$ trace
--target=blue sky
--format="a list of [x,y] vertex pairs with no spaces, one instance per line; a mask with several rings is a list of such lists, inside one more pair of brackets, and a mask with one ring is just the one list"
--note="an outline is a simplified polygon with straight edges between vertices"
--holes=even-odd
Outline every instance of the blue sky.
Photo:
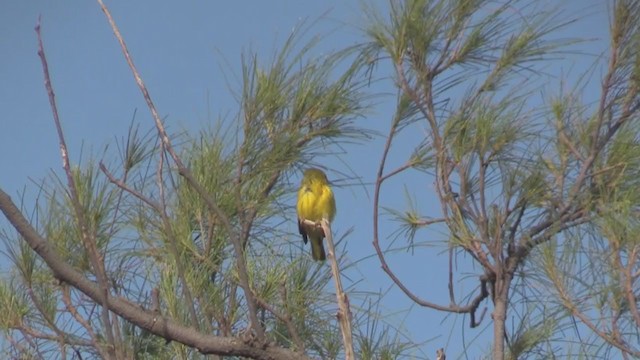
[[[104,146],[125,135],[135,110],[137,122],[148,128],[152,126],[151,118],[105,18],[96,2],[81,0],[55,1],[36,0],[28,1],[4,0],[0,5],[0,164],[0,188],[14,196],[26,186],[31,197],[37,192],[30,179],[42,179],[52,170],[60,172],[61,164],[56,135],[43,80],[34,29],[37,19],[41,14],[44,43],[62,122],[72,159],[77,162],[81,151],[99,153]],[[107,2],[160,113],[174,132],[183,129],[193,131],[213,123],[220,117],[231,118],[237,113],[236,101],[229,92],[229,86],[239,90],[240,56],[243,49],[252,49],[266,61],[303,20],[319,20],[310,32],[324,34],[326,38],[315,51],[318,55],[363,40],[359,28],[366,23],[359,1],[198,1],[176,2],[142,0]],[[574,54],[546,66],[545,71],[574,80],[606,47],[605,37],[608,27],[606,12],[609,1],[589,0],[564,1],[567,17],[584,16],[582,20],[566,28],[557,36],[593,39],[577,48],[586,55]],[[436,348],[445,347],[450,359],[462,353],[462,326],[467,340],[476,336],[480,330],[466,328],[468,320],[451,316],[442,324],[445,314],[425,309],[413,309],[408,317],[400,316],[390,321],[404,324],[416,343],[437,338],[420,348],[431,358]],[[371,187],[350,186],[337,188],[338,214],[334,228],[339,234],[353,227],[347,246],[350,259],[357,260],[373,254],[371,235]],[[446,254],[434,246],[411,258],[405,252],[391,258],[391,264],[420,295],[445,304],[446,284],[437,278],[446,267]],[[349,146],[340,159],[327,159],[326,165],[338,171],[354,170],[365,184],[372,184],[381,150],[381,137],[365,145]],[[358,290],[387,291],[389,284],[376,259],[370,258],[359,263],[359,275],[366,280],[357,285]],[[410,196],[433,190],[430,184],[420,184],[410,178],[391,183],[389,191],[397,195],[385,199],[385,205],[403,209],[407,204],[403,187],[408,184]],[[364,121],[375,130],[385,132],[393,104],[393,97],[379,101]],[[395,288],[391,288],[382,305],[390,312],[408,309],[411,303]],[[439,206],[427,195],[416,200],[421,211],[436,216]],[[485,341],[478,341],[469,353],[474,358],[489,347]],[[384,222],[383,234],[392,234],[394,223]],[[412,149],[399,147],[394,150],[406,156]],[[442,235],[431,233],[434,243],[443,239]],[[586,97],[594,96],[595,88],[588,88]],[[373,88],[374,93],[393,89]],[[336,179],[338,172],[329,172],[330,178]],[[560,78],[551,79],[557,89]]]

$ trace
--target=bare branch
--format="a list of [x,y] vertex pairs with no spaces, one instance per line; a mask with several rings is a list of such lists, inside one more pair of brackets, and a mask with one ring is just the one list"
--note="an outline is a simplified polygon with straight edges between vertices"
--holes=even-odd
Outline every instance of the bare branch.
[[265,341],[265,336],[264,331],[258,319],[255,297],[250,286],[244,251],[239,237],[235,231],[229,219],[223,211],[218,206],[210,195],[196,180],[177,154],[165,129],[161,119],[145,85],[135,66],[125,43],[109,11],[102,0],[97,0],[101,7],[110,24],[113,31],[122,48],[122,52],[143,95],[154,120],[159,135],[165,148],[177,166],[179,174],[185,178],[189,184],[201,195],[212,212],[218,216],[230,235],[230,241],[234,249],[236,257],[236,263],[240,280],[244,295],[246,297],[251,328],[256,334],[260,341]]
[[137,198],[148,205],[152,208],[159,213],[161,213],[161,205],[158,203],[147,197],[143,194],[130,187],[122,180],[117,179],[113,176],[102,162],[100,162],[99,166],[101,170],[109,180],[113,184]]
[[335,247],[332,238],[332,233],[329,221],[326,219],[322,219],[322,226],[327,242],[328,257],[331,267],[336,289],[336,293],[339,309],[337,316],[341,329],[345,351],[345,360],[355,360],[355,355],[353,347],[353,343],[351,326],[352,316],[349,304],[349,300],[347,295],[342,288],[341,276],[335,251]]
[[71,169],[69,159],[69,155],[62,128],[55,99],[55,94],[50,79],[48,65],[45,54],[41,34],[40,20],[39,18],[35,29],[38,40],[38,54],[41,60],[45,79],[45,83],[54,120],[58,136],[63,166],[67,179],[68,187],[70,192],[69,196],[73,205],[78,224],[81,230],[82,242],[91,259],[91,263],[95,271],[99,283],[102,289],[102,297],[100,301],[102,305],[102,320],[105,326],[105,330],[108,343],[111,345],[109,352],[110,357],[114,358],[118,353],[119,348],[116,344],[111,321],[108,311],[108,304],[109,290],[107,277],[104,265],[104,260],[98,251],[95,238],[90,235],[85,217],[84,211],[81,206],[74,178]]

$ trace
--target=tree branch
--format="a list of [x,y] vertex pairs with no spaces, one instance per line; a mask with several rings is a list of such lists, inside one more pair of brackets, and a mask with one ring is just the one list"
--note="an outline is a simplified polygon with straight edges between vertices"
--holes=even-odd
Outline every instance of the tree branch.
[[[146,310],[124,298],[117,296],[111,296],[108,304],[111,311],[139,327],[170,341],[175,341],[196,349],[203,354],[214,354],[230,356],[239,356],[262,360],[281,360],[310,359],[305,356],[287,349],[270,344],[257,344],[245,342],[236,337],[223,337],[203,334],[190,327],[186,327],[170,319],[161,316],[154,311]],[[12,225],[33,250],[38,254],[49,267],[56,278],[67,283],[82,292],[94,301],[99,303],[102,298],[102,292],[100,286],[86,278],[63,260],[48,242],[38,234],[4,191],[0,189],[0,209]]]
[[347,295],[343,290],[340,271],[335,251],[330,224],[327,219],[323,219],[321,224],[327,241],[328,258],[330,263],[336,289],[336,295],[339,308],[337,316],[340,326],[343,339],[343,343],[345,347],[345,360],[355,360],[355,355],[353,345],[352,330],[351,325],[352,315],[350,309],[349,300]]

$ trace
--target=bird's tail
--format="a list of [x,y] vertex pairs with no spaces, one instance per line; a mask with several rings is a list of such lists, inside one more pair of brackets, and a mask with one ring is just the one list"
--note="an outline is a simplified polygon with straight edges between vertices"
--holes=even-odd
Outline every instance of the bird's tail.
[[323,244],[323,238],[320,236],[314,236],[310,238],[310,239],[312,251],[312,258],[316,261],[324,261],[326,258],[326,256]]

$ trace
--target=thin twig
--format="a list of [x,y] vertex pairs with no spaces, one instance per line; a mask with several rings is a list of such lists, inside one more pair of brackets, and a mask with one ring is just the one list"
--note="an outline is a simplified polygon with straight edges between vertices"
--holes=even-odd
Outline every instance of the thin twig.
[[448,266],[448,273],[449,271],[448,280],[448,289],[449,293],[450,303],[455,304],[456,302],[455,298],[455,294],[453,286],[454,279],[453,270],[453,259],[454,247],[450,245],[449,246],[448,254],[449,252]]
[[[100,162],[99,166],[101,170],[109,180],[112,183],[121,189],[131,194],[145,203],[155,210],[161,218],[164,230],[167,236],[167,242],[169,245],[169,249],[174,257],[176,264],[179,279],[183,286],[181,286],[185,299],[187,303],[191,319],[193,325],[198,326],[199,322],[196,314],[194,301],[186,280],[185,271],[181,262],[178,250],[174,240],[176,236],[168,216],[164,202],[164,186],[162,180],[162,169],[160,165],[157,174],[159,178],[158,185],[160,188],[160,203],[156,202],[145,196],[141,193],[130,187],[122,180],[116,179],[108,170],[104,164]],[[162,164],[162,156],[161,161]]]
[[581,320],[583,324],[587,326],[592,331],[606,342],[622,351],[626,352],[636,357],[640,357],[640,351],[634,351],[623,343],[617,341],[614,336],[610,336],[606,331],[601,329],[595,324],[591,320],[583,311],[579,310],[577,305],[571,299],[564,286],[560,281],[557,276],[551,278],[552,281],[562,302],[566,309],[570,311],[572,315]]
[[179,279],[182,284],[181,288],[187,304],[192,323],[197,327],[199,326],[198,316],[196,314],[195,306],[192,295],[186,280],[185,271],[181,262],[178,249],[175,243],[176,236],[166,211],[164,189],[163,174],[164,152],[160,150],[160,156],[159,163],[156,174],[160,195],[160,202],[156,202],[145,196],[141,193],[132,188],[125,183],[126,177],[121,180],[115,178],[108,170],[104,164],[100,162],[99,167],[108,179],[112,183],[124,191],[128,192],[148,205],[158,213],[162,220],[164,230],[167,236],[167,242],[170,250],[175,260]]
[[140,200],[148,205],[158,212],[161,212],[161,205],[158,203],[147,197],[140,192],[130,187],[125,183],[123,181],[116,178],[110,173],[104,164],[100,161],[99,166],[101,170],[107,177],[109,181],[123,190],[129,193]]
[[[304,354],[304,343],[301,338],[295,326],[292,321],[291,316],[286,312],[280,312],[273,306],[258,296],[256,296],[256,300],[258,305],[262,307],[272,314],[279,320],[284,323],[292,338],[294,343],[297,348],[296,350]],[[286,307],[286,294],[283,297],[283,303]]]
[[[80,338],[70,334],[61,334],[54,335],[45,333],[30,327],[22,325],[16,328],[31,336],[38,339],[48,340],[54,342],[60,342],[62,335],[66,344],[73,346],[81,346],[90,348],[94,348],[94,343],[90,341]],[[35,346],[34,349],[39,347]]]
[[109,290],[106,272],[104,265],[103,259],[97,248],[95,238],[90,236],[84,212],[80,203],[77,189],[70,165],[69,158],[69,154],[61,124],[55,99],[55,95],[50,78],[49,71],[41,34],[40,17],[34,31],[37,33],[38,43],[38,54],[41,60],[45,81],[45,87],[46,87],[58,137],[63,166],[67,180],[67,184],[70,194],[69,194],[79,226],[81,230],[81,240],[91,260],[99,284],[102,290],[102,320],[106,334],[106,338],[109,345],[109,356],[113,358],[117,356],[118,348],[113,333],[112,323],[108,312],[109,306],[108,302],[109,294]]
[[164,143],[162,143],[160,150],[156,175],[160,201],[161,209],[160,215],[162,220],[164,231],[167,236],[167,240],[168,248],[174,258],[178,277],[182,285],[182,291],[191,320],[193,326],[199,329],[200,325],[199,318],[196,313],[195,305],[189,284],[186,279],[184,265],[179,252],[177,244],[177,237],[167,212],[164,175],[165,154],[164,149]]
[[240,285],[243,289],[244,295],[247,301],[248,313],[251,328],[256,334],[259,340],[264,341],[265,334],[257,316],[257,310],[255,298],[250,285],[244,252],[238,236],[234,230],[230,220],[202,185],[196,181],[193,175],[184,164],[173,147],[173,146],[155,106],[143,81],[135,66],[125,43],[116,24],[109,11],[102,0],[97,0],[109,22],[112,29],[121,47],[123,54],[142,93],[154,120],[160,138],[164,147],[169,154],[176,165],[179,173],[200,196],[202,196],[210,210],[217,215],[230,236],[229,240],[233,247],[236,257],[236,265],[240,281]]
[[104,353],[103,345],[102,347],[99,340],[90,324],[81,316],[72,302],[70,292],[70,286],[67,284],[62,284],[62,300],[68,310],[76,321],[84,328],[91,339],[93,346],[104,358],[108,355]]
[[636,265],[638,260],[638,253],[640,250],[640,245],[636,245],[630,250],[628,258],[628,263],[624,270],[624,283],[623,288],[632,316],[637,327],[640,328],[640,312],[638,308],[639,303],[635,293],[634,292],[633,285],[637,278],[633,276],[632,271]]
[[300,336],[291,318],[291,316],[288,310],[289,298],[288,300],[287,290],[285,282],[280,284],[280,294],[284,305],[288,312],[284,314],[287,321],[286,323],[289,331],[293,338],[294,342],[299,348],[300,352],[304,353],[305,349],[304,342]]
[[60,338],[64,338],[64,332],[58,328],[55,322],[55,314],[53,319],[46,310],[41,302],[35,294],[31,285],[25,290],[29,296],[29,298],[39,313],[41,314],[45,324],[54,332],[56,333],[58,339]]
[[[449,306],[443,306],[425,300],[419,297],[415,294],[396,276],[387,263],[386,258],[380,246],[379,235],[379,219],[380,199],[381,189],[384,182],[389,179],[389,174],[385,175],[385,166],[394,138],[397,133],[397,129],[401,119],[396,115],[393,120],[388,132],[381,159],[379,163],[374,191],[373,202],[373,245],[383,270],[390,278],[403,292],[408,297],[417,304],[421,306],[444,311],[456,313],[475,313],[481,300],[487,297],[482,292],[476,297],[478,305],[470,305],[462,307],[454,303]],[[410,89],[407,81],[403,85],[403,90],[418,101],[415,94]],[[397,70],[402,80],[404,78],[402,68],[398,65]],[[442,193],[438,191],[438,195],[442,198]],[[398,171],[391,174],[396,175]],[[426,109],[424,113],[426,115]]]

